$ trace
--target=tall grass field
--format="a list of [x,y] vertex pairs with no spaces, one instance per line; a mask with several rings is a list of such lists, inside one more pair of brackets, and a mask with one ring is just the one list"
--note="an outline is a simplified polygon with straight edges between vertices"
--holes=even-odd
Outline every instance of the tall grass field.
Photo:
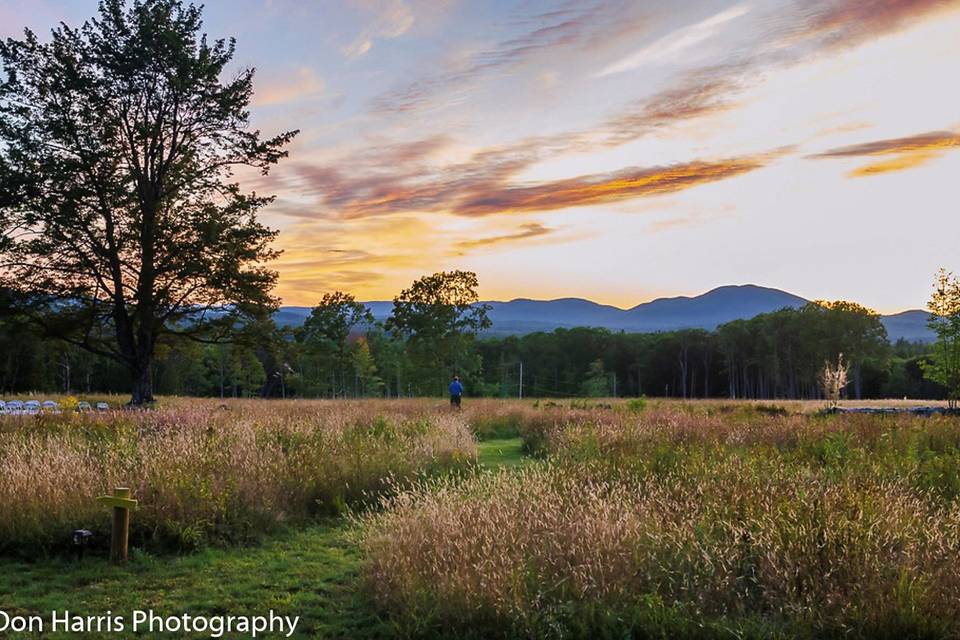
[[[167,399],[154,411],[4,417],[0,425],[0,574],[20,577],[0,586],[0,609],[28,612],[41,605],[80,608],[93,602],[124,602],[131,592],[148,601],[188,579],[196,605],[216,610],[228,596],[206,580],[253,556],[305,621],[300,634],[330,637],[467,637],[540,638],[649,637],[954,638],[960,633],[960,418],[818,413],[814,403],[468,400],[460,413],[435,400],[295,401],[230,401]],[[140,502],[132,520],[133,559],[127,568],[105,570],[110,518],[93,499],[117,485],[129,485]],[[94,546],[81,564],[70,559],[70,530],[83,527],[94,530]],[[237,597],[277,594],[254,580]],[[81,594],[98,584],[94,600]]]

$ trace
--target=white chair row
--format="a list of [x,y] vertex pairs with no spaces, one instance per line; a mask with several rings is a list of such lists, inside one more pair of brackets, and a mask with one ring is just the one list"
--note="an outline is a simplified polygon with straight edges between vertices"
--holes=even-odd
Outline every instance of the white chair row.
[[[59,403],[51,400],[47,400],[42,402],[35,400],[21,401],[17,400],[5,401],[0,400],[0,415],[38,415],[42,413],[53,414],[58,414],[62,413]],[[76,411],[81,412],[102,411],[106,411],[110,409],[109,403],[103,402],[98,402],[94,405],[86,401],[82,401],[77,404]]]

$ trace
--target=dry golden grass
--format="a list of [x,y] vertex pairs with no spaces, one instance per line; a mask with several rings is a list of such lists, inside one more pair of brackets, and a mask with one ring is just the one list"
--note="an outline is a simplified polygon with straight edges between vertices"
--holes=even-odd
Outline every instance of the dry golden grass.
[[33,555],[44,548],[67,542],[70,530],[106,521],[93,498],[119,485],[130,486],[142,504],[133,519],[135,544],[161,543],[189,549],[213,540],[238,541],[283,522],[343,510],[348,505],[371,500],[392,478],[411,479],[422,473],[465,466],[476,457],[475,442],[462,416],[414,403],[365,403],[218,401],[176,401],[154,411],[8,417],[0,421],[0,514],[0,551]]
[[954,637],[960,634],[960,506],[957,501],[960,464],[960,422],[955,418],[850,416],[814,417],[728,403],[688,405],[660,403],[641,414],[598,408],[559,412],[528,431],[549,462],[513,475],[481,475],[462,482],[427,482],[384,499],[382,513],[363,516],[366,583],[372,598],[415,634],[486,629],[490,635],[580,637],[639,635],[693,636],[755,635],[885,637]]

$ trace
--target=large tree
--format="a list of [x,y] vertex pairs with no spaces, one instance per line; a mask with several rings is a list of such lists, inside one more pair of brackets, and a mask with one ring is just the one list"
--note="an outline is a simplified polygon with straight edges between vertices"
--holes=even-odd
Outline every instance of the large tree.
[[849,364],[854,397],[859,400],[862,396],[862,373],[864,365],[871,361],[885,361],[889,354],[889,344],[885,328],[878,313],[859,304],[846,301],[816,301],[814,309],[822,314],[821,323],[822,329],[816,341],[827,351],[825,359],[835,362],[841,353]]
[[407,339],[412,360],[420,367],[421,380],[426,384],[417,385],[426,393],[438,393],[444,390],[448,376],[452,374],[467,375],[479,372],[480,366],[474,343],[477,333],[492,326],[487,314],[490,305],[480,304],[477,291],[478,280],[474,272],[452,271],[438,273],[420,278],[393,300],[393,311],[386,323],[386,328]]
[[158,342],[170,336],[217,339],[216,329],[235,326],[236,318],[276,304],[270,293],[277,275],[262,265],[276,255],[269,245],[276,233],[258,222],[255,213],[272,199],[241,191],[231,176],[238,166],[252,167],[264,172],[287,153],[282,148],[297,134],[294,130],[266,140],[248,126],[248,107],[253,89],[253,69],[242,69],[227,80],[235,41],[210,40],[202,33],[201,9],[175,0],[102,0],[98,16],[75,28],[63,25],[53,30],[49,42],[42,42],[32,33],[0,43],[0,184],[0,285],[14,294],[17,313],[31,315],[51,335],[122,363],[130,372],[134,405],[152,401],[151,365]]
[[934,291],[927,306],[931,314],[927,325],[937,334],[937,340],[931,359],[921,364],[924,377],[943,386],[946,390],[950,408],[955,409],[960,399],[960,281],[953,274],[941,269],[937,274],[934,285]]
[[325,294],[316,307],[314,307],[298,333],[299,340],[303,343],[307,355],[318,360],[316,370],[327,370],[326,365],[332,365],[327,372],[332,374],[331,390],[335,394],[345,395],[347,387],[347,370],[352,360],[349,348],[349,335],[358,326],[372,327],[374,320],[372,313],[352,295],[338,291]]

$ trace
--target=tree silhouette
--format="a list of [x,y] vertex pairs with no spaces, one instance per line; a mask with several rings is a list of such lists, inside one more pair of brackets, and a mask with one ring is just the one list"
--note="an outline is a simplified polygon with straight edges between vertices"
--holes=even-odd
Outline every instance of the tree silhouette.
[[255,213],[272,199],[242,192],[231,176],[240,165],[266,171],[282,157],[296,130],[265,140],[248,126],[248,108],[253,89],[253,69],[244,69],[227,81],[221,80],[234,53],[234,40],[210,40],[202,33],[201,9],[175,0],[103,0],[97,16],[77,28],[60,25],[46,44],[26,30],[24,39],[0,42],[0,60],[4,70],[0,91],[0,285],[13,294],[13,310],[41,323],[46,333],[122,363],[131,373],[133,405],[153,401],[151,365],[158,342],[171,336],[216,341],[240,319],[276,305],[269,293],[277,275],[262,265],[277,255],[269,246],[276,233],[258,222]]

